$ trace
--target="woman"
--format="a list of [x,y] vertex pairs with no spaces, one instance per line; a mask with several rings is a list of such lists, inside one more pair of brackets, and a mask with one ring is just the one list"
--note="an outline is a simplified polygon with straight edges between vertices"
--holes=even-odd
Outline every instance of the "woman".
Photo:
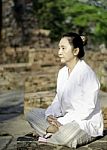
[[34,109],[30,112],[28,113],[27,118],[28,121],[38,134],[43,137],[46,133],[46,131],[52,133],[50,138],[47,138],[45,141],[50,143],[62,145],[65,145],[69,147],[77,147],[77,145],[83,144],[87,143],[91,141],[96,137],[104,135],[103,134],[103,121],[102,114],[98,97],[99,94],[100,84],[95,74],[91,68],[87,65],[83,59],[84,53],[83,43],[82,39],[78,34],[74,33],[69,33],[65,35],[64,34],[59,43],[59,48],[58,55],[61,60],[61,63],[63,63],[66,65],[61,69],[59,71],[57,81],[57,93],[52,103],[46,110],[44,109]]

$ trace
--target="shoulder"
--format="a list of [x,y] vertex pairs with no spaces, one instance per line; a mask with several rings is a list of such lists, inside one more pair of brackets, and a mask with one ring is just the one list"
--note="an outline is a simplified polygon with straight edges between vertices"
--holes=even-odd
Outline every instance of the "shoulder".
[[83,60],[81,60],[80,63],[80,73],[84,75],[96,76],[96,75],[93,69]]
[[100,87],[100,83],[98,78],[96,74],[92,68],[84,61],[82,61],[81,64],[81,79],[82,83],[87,84],[87,82],[90,86],[90,84],[93,85],[94,88],[94,85],[98,85],[96,86]]

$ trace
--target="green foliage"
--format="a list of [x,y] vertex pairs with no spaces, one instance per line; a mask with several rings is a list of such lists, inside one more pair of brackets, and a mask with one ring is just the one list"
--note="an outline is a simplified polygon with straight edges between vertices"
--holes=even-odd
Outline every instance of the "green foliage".
[[105,42],[106,44],[107,32],[107,26],[106,28],[107,22],[107,10],[105,10],[102,8],[101,8],[83,3],[78,2],[75,0],[52,0],[54,1],[48,0],[33,0],[33,4],[35,12],[35,14],[38,19],[38,24],[40,28],[43,28],[48,29],[51,31],[50,34],[51,39],[54,40],[58,39],[58,37],[60,37],[63,32],[67,32],[78,29],[84,29],[84,31],[90,33],[90,35],[93,35],[93,40],[99,42],[97,43]]
[[107,92],[107,86],[106,86],[102,84],[101,85],[101,90],[105,92]]
[[56,40],[61,33],[63,32],[63,28],[62,23],[63,25],[64,18],[63,14],[61,12],[60,7],[58,7],[57,2],[57,0],[52,0],[54,1],[48,0],[38,0],[38,2],[34,0],[34,4],[35,14],[38,19],[38,23],[40,28],[49,29],[51,31],[50,34],[51,39],[54,40],[52,39]]

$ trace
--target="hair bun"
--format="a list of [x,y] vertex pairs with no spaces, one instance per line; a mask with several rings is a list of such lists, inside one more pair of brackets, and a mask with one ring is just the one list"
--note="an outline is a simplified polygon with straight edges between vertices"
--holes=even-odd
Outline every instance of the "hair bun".
[[84,47],[87,43],[87,39],[88,41],[87,36],[83,35],[80,35],[81,39],[82,39],[83,45]]

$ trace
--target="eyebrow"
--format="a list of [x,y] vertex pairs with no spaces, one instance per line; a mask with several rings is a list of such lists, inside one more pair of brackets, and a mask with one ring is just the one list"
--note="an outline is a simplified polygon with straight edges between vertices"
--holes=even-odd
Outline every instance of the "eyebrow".
[[59,45],[59,47],[67,47],[64,45]]

